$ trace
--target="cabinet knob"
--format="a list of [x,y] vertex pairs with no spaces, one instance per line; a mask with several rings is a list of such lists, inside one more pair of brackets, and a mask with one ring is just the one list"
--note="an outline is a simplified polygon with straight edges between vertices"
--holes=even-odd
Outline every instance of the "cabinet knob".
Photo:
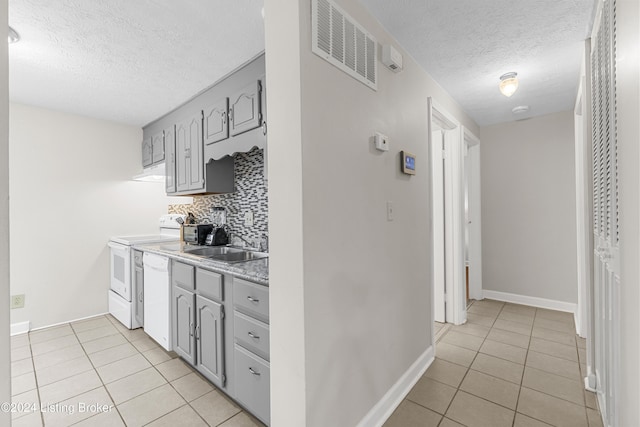
[[247,296],[247,300],[249,300],[251,302],[255,303],[259,303],[259,299],[254,298],[251,296]]
[[260,339],[260,336],[256,335],[252,332],[250,332],[252,331],[248,332],[248,336],[255,339]]
[[249,370],[251,374],[258,376],[262,375],[261,374],[253,369],[252,367],[249,367]]

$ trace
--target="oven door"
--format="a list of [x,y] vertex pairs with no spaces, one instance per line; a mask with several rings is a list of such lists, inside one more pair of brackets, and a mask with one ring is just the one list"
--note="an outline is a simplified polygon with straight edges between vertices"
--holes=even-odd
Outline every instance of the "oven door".
[[131,247],[113,242],[109,242],[111,256],[110,257],[110,277],[111,289],[125,299],[126,301],[131,302]]

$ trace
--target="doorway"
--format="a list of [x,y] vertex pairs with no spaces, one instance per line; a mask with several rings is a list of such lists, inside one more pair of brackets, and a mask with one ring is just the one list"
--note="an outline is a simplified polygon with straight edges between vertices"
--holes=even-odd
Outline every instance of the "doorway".
[[480,140],[467,129],[462,127],[464,150],[464,190],[465,228],[465,260],[466,298],[465,303],[468,307],[470,300],[482,300],[482,258],[481,235],[481,198],[480,153]]
[[466,322],[465,227],[464,204],[465,197],[464,182],[464,147],[462,138],[461,127],[458,122],[431,98],[429,98],[429,127],[431,131],[429,143],[429,154],[431,161],[431,185],[432,219],[431,223],[433,260],[432,293],[434,320],[441,323],[452,323],[458,325]]

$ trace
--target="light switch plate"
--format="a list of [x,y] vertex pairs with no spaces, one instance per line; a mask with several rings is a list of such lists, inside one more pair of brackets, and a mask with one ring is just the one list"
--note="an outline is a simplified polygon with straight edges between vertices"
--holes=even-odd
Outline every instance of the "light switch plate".
[[393,202],[391,201],[387,201],[386,205],[387,207],[387,220],[389,221],[393,221],[394,219],[394,209]]
[[374,141],[376,149],[377,149],[381,151],[388,151],[389,149],[389,141],[387,136],[379,132],[375,132]]

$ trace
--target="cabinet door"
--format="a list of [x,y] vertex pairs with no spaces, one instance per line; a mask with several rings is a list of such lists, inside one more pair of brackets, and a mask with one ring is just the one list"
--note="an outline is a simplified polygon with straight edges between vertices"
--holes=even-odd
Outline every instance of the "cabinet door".
[[202,111],[188,119],[176,125],[176,152],[177,160],[176,164],[177,186],[177,192],[183,191],[195,190],[204,188],[204,166],[203,161],[202,124]]
[[144,280],[143,267],[136,265],[134,274],[135,286],[134,285],[135,292],[134,311],[134,315],[136,322],[139,327],[144,327]]
[[152,160],[153,164],[163,161],[165,158],[165,148],[164,137],[163,132],[159,132],[152,137]]
[[257,128],[261,125],[261,82],[257,81],[245,87],[231,96],[229,109],[230,111],[230,132],[232,136]]
[[236,398],[241,403],[254,415],[269,426],[270,420],[270,367],[269,363],[241,347],[236,344],[234,348],[235,375],[236,389]]
[[223,324],[223,320],[224,314],[222,305],[198,295],[196,298],[197,322],[196,332],[197,344],[197,367],[200,372],[217,386],[221,387],[225,385],[224,357]]
[[228,105],[228,98],[224,98],[203,109],[203,123],[204,143],[208,145],[228,138],[229,134],[227,115]]
[[165,167],[166,179],[165,181],[167,193],[176,193],[176,159],[175,152],[176,154],[175,140],[175,126],[170,126],[164,130],[165,156],[166,156]]
[[196,344],[195,333],[195,320],[194,305],[195,297],[193,293],[181,288],[177,286],[173,286],[173,338],[174,336],[173,350],[191,364],[195,364],[195,348]]
[[145,167],[149,166],[153,163],[152,152],[152,139],[153,138],[149,137],[148,138],[144,138],[142,144],[142,166]]

